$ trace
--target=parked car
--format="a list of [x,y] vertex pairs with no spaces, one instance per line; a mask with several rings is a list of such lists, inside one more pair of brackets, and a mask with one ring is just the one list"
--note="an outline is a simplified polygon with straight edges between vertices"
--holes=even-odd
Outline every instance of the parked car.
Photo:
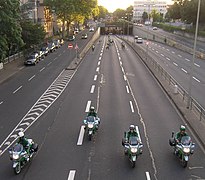
[[58,48],[60,48],[60,40],[53,40],[53,42],[55,46],[56,50]]
[[61,47],[64,43],[64,40],[62,38],[60,41],[60,42]]
[[158,30],[158,28],[157,27],[153,27],[153,30]]
[[134,39],[138,39],[139,38],[136,34],[134,37]]
[[44,56],[47,56],[49,53],[49,48],[46,46],[45,46],[41,48],[42,53],[43,51]]
[[94,27],[90,27],[89,32],[94,32]]
[[142,38],[138,38],[136,41],[136,43],[143,43],[143,39]]
[[88,37],[86,33],[84,34],[82,34],[81,39],[87,39],[87,37]]
[[55,50],[55,44],[52,42],[48,44],[49,52],[54,52]]
[[24,63],[26,65],[36,65],[38,63],[39,59],[39,54],[35,52],[36,53],[33,53],[29,56],[28,57]]
[[75,36],[74,35],[70,35],[69,37],[68,35],[68,41],[74,41],[75,40]]

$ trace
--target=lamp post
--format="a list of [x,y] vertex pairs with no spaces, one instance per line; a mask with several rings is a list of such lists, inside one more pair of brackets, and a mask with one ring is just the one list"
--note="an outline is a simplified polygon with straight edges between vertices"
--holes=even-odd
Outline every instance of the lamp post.
[[190,75],[189,79],[190,77],[189,84],[188,95],[187,108],[190,109],[192,108],[190,108],[191,106],[191,96],[192,86],[192,82],[194,67],[195,58],[196,50],[196,46],[198,31],[199,16],[200,12],[200,6],[201,0],[198,0],[198,4],[197,17],[196,24],[195,35],[194,44],[194,48],[192,60],[191,69]]

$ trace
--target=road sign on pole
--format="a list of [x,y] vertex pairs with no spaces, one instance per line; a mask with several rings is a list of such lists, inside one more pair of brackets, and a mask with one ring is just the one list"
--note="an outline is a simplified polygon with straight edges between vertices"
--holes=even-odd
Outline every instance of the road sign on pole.
[[68,44],[68,48],[71,49],[73,48],[73,44]]

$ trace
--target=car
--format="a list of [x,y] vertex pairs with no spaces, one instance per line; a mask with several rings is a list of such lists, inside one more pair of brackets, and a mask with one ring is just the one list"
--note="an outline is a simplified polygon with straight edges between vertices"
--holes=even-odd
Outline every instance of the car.
[[143,43],[143,39],[139,37],[136,41],[136,43]]
[[51,42],[48,44],[49,52],[53,52],[57,49],[55,49],[55,44],[52,42]]
[[43,53],[45,57],[46,56],[49,54],[49,48],[46,46],[45,46],[40,49]]
[[53,42],[55,46],[56,50],[58,48],[60,48],[60,40],[53,40]]
[[157,27],[153,27],[153,30],[158,30],[158,28]]
[[94,28],[92,27],[90,27],[89,32],[94,32]]
[[62,38],[60,41],[60,42],[61,47],[64,43],[64,40]]
[[77,27],[76,29],[75,27],[74,34],[78,34],[79,33],[79,29]]
[[36,53],[33,53],[29,56],[28,57],[24,63],[26,65],[36,65],[38,63],[39,59],[39,54],[35,52]]
[[69,35],[71,36],[68,36],[67,40],[68,38],[68,41],[74,41],[75,40],[75,36],[73,35]]
[[138,39],[140,37],[136,35],[135,34],[134,39]]
[[86,33],[84,34],[82,34],[81,39],[87,39],[87,37],[88,37]]

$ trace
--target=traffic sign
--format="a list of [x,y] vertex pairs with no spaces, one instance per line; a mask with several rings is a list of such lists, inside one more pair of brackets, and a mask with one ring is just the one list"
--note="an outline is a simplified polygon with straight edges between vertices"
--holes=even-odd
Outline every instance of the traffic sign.
[[68,48],[72,49],[73,48],[73,44],[68,44]]

